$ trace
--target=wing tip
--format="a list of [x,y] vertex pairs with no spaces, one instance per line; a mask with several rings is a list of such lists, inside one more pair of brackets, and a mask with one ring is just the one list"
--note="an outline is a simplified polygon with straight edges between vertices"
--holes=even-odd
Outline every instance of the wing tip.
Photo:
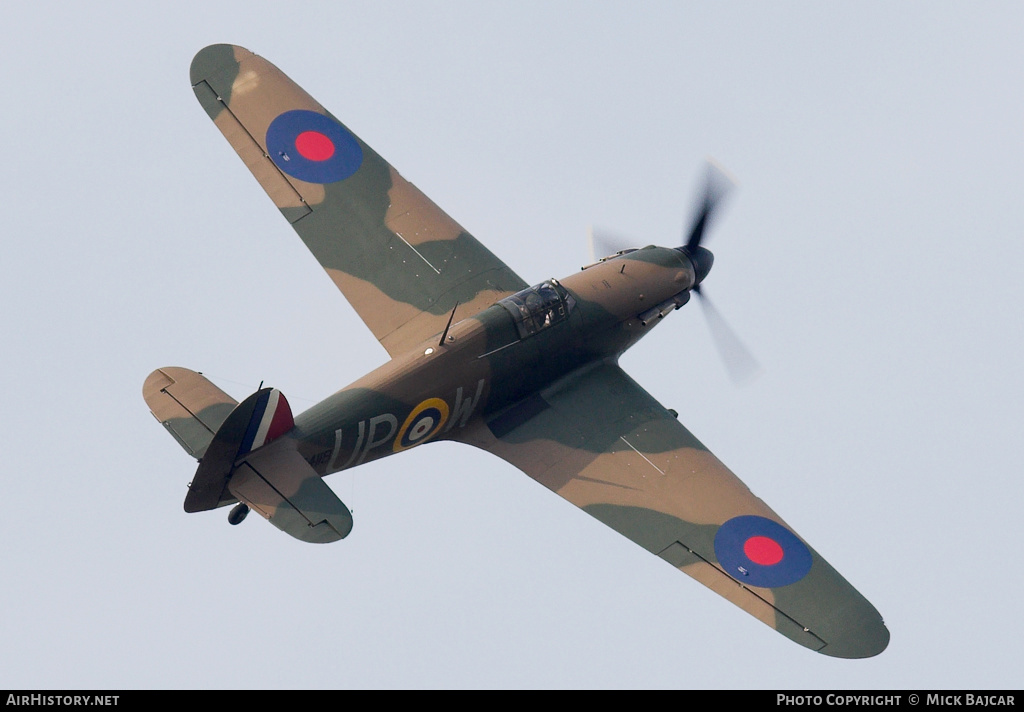
[[863,659],[877,656],[887,648],[890,640],[890,631],[880,619],[876,624],[864,626],[854,633],[831,641],[818,651],[822,654],[833,657],[848,659]]
[[190,81],[193,86],[232,66],[236,66],[244,57],[254,54],[248,50],[239,46],[221,43],[210,45],[199,51],[193,59],[190,69]]

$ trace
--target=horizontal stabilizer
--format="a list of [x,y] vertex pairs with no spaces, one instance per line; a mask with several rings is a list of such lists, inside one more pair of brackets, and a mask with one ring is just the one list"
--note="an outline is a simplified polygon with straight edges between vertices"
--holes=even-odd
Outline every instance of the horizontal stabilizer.
[[231,494],[270,521],[273,525],[297,539],[312,543],[328,543],[342,539],[351,531],[353,524],[351,513],[325,482],[295,449],[283,443],[283,447],[268,448],[254,453],[235,469],[228,485]]
[[151,373],[143,385],[143,396],[154,417],[161,422],[178,442],[189,454],[198,459],[202,458],[215,434],[238,403],[199,373],[181,367],[165,367]]

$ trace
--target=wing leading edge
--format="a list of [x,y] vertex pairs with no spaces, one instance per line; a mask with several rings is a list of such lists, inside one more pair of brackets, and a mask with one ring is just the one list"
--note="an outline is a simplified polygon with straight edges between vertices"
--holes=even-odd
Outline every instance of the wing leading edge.
[[888,645],[889,633],[876,609],[665,409],[616,365],[602,364],[576,374],[466,433],[464,441],[497,455],[601,521],[694,578],[792,640],[827,655],[854,659],[878,654]]
[[330,277],[392,357],[442,330],[456,303],[472,314],[527,286],[525,282],[274,65],[241,47],[215,44],[198,52],[191,66],[191,83],[200,103]]

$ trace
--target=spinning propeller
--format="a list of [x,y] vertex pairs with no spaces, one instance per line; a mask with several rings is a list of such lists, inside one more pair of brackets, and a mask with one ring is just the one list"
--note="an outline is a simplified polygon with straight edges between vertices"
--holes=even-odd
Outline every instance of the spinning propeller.
[[702,288],[702,282],[712,267],[714,260],[713,254],[702,245],[707,228],[716,211],[734,184],[721,168],[709,161],[703,196],[685,244],[677,249],[693,261],[696,273],[696,282],[691,291],[698,296],[715,344],[731,378],[736,382],[748,380],[760,370],[759,364],[711,302]]
[[[702,196],[684,245],[676,249],[690,259],[694,266],[697,280],[691,290],[698,296],[714,342],[733,382],[747,381],[760,370],[759,364],[711,302],[703,290],[702,283],[713,266],[714,258],[712,253],[702,245],[709,225],[717,210],[734,184],[722,168],[709,161]],[[597,262],[599,254],[612,255],[625,251],[620,246],[627,242],[620,236],[591,228],[589,239],[593,260]]]

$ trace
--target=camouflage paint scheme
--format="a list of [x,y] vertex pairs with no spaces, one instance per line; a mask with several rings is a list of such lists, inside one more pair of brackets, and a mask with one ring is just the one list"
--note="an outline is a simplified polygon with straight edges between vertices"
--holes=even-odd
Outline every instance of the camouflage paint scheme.
[[[242,501],[292,536],[308,541],[336,541],[351,530],[351,516],[321,477],[427,442],[452,439],[489,451],[796,642],[827,655],[853,658],[874,656],[886,648],[890,635],[876,609],[758,498],[661,405],[617,366],[618,357],[685,300],[703,275],[682,249],[651,246],[609,257],[573,275],[530,287],[272,64],[242,48],[216,44],[201,51],[192,62],[191,79],[198,100],[329,275],[392,358],[387,363],[293,419],[287,405],[260,407],[278,392],[264,388],[239,405],[200,375],[181,368],[161,368],[147,379],[143,394],[153,413],[200,464],[185,505],[188,511],[200,511]],[[242,438],[269,429],[274,435],[250,450]]]

